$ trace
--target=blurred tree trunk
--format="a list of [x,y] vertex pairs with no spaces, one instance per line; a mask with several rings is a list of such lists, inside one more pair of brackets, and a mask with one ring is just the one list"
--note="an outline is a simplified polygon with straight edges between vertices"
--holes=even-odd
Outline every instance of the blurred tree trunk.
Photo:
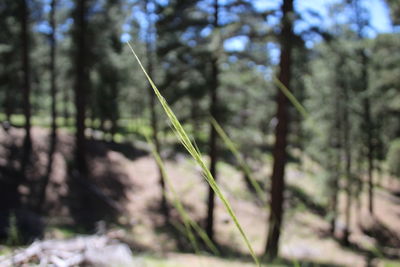
[[330,220],[330,231],[333,237],[335,235],[336,229],[336,220],[338,212],[338,197],[339,189],[340,169],[340,153],[336,153],[338,154],[336,157],[334,161],[335,166],[336,170],[333,170],[334,173],[332,178],[331,187],[332,192],[331,193],[331,206],[332,216]]
[[[330,231],[333,237],[335,235],[336,229],[336,220],[338,212],[337,210],[338,208],[338,196],[339,190],[340,172],[341,166],[340,161],[341,163],[340,148],[340,144],[334,144],[333,148],[335,151],[330,170],[331,171],[330,184],[331,195],[330,202],[331,217],[330,220]],[[340,126],[336,126],[335,132],[340,134]]]
[[[155,41],[154,28],[153,22],[150,15],[149,6],[150,0],[145,0],[145,9],[147,17],[147,20],[149,23],[147,30],[146,36],[147,70],[150,77],[152,77],[153,73],[153,59],[155,56],[153,47]],[[156,110],[156,102],[155,95],[151,86],[148,87],[149,93],[149,104],[151,120],[152,133],[152,137],[156,151],[160,156],[160,142],[158,136],[158,120]],[[159,176],[159,182],[161,189],[161,201],[160,208],[165,217],[165,221],[168,222],[169,220],[169,213],[167,201],[166,196],[166,188],[165,179],[161,170],[158,166]]]
[[11,116],[14,112],[13,111],[13,103],[12,92],[10,88],[8,87],[6,87],[5,90],[5,105],[4,107],[6,116],[6,120],[11,123]]
[[24,130],[25,128],[25,136],[23,146],[23,154],[21,164],[21,170],[25,180],[26,178],[26,169],[28,164],[29,164],[32,147],[31,132],[31,104],[30,100],[31,88],[30,65],[29,46],[30,42],[29,31],[29,9],[28,5],[27,0],[20,0],[21,6],[20,14],[21,30],[22,54],[22,60],[23,82],[23,111],[25,119]]
[[[211,64],[210,91],[210,115],[218,121],[218,101],[217,90],[219,86],[219,78],[218,53],[219,49],[215,49],[212,53]],[[215,180],[217,178],[216,167],[218,154],[217,147],[217,133],[211,122],[210,122],[209,152],[210,164],[210,171]],[[206,232],[210,239],[214,241],[214,219],[215,197],[215,193],[209,185],[208,202],[208,207],[206,225]],[[214,0],[214,20],[213,24],[214,30],[218,30],[219,26],[219,5],[218,0]]]
[[50,77],[51,89],[51,116],[52,120],[51,125],[52,132],[51,133],[51,143],[52,151],[54,151],[56,143],[57,131],[57,115],[56,98],[57,92],[56,75],[56,45],[57,47],[56,39],[56,35],[55,33],[56,29],[56,25],[55,16],[57,0],[52,0],[50,5],[51,5],[50,17],[49,20],[51,29],[51,33],[49,38],[50,40],[50,71],[51,79]]
[[[243,168],[242,169],[242,176],[248,190],[252,193],[256,195],[257,195],[257,192],[253,185],[250,177],[249,176],[247,171]],[[248,157],[247,153],[244,152],[243,155],[243,159],[247,166],[248,166]]]
[[65,127],[69,127],[68,126],[70,115],[68,107],[69,102],[70,104],[69,90],[66,86],[63,91],[63,122]]
[[[249,96],[248,96],[245,91],[243,95],[243,100],[242,104],[241,113],[239,117],[240,119],[240,125],[245,128],[248,122],[248,116],[247,111],[249,107]],[[242,174],[243,179],[247,187],[251,193],[257,193],[255,188],[254,188],[250,178],[247,171],[246,172],[245,168],[241,168]],[[249,149],[245,149],[242,151],[243,159],[247,166],[249,165],[247,163],[250,156],[249,155]]]
[[[333,127],[331,133],[331,146],[334,151],[334,156],[332,160],[331,171],[331,180],[330,185],[331,199],[330,208],[332,212],[332,216],[330,220],[330,230],[332,235],[334,236],[336,231],[336,221],[338,213],[338,200],[339,188],[341,172],[341,150],[343,146],[341,135],[342,131],[342,121],[341,114],[342,107],[341,102],[341,94],[340,90],[336,90],[334,97],[335,98],[334,102],[334,122]],[[338,89],[345,86],[342,81],[340,76],[338,74],[336,81]],[[341,59],[337,62],[336,69],[339,69],[343,63]]]
[[100,113],[100,124],[99,128],[102,132],[103,134],[103,138],[105,138],[106,129],[105,128],[105,117],[103,113],[101,111]]
[[[275,144],[273,152],[274,163],[271,181],[270,204],[271,212],[270,210],[268,237],[265,252],[270,259],[274,259],[278,255],[279,241],[283,216],[283,207],[285,183],[284,179],[287,156],[286,150],[289,121],[288,106],[288,99],[278,88],[277,103],[277,115],[278,123],[275,130]],[[284,0],[282,6],[282,11],[283,15],[282,19],[281,44],[279,79],[287,88],[290,88],[292,55],[293,27],[293,0]]]
[[[368,164],[367,170],[368,176],[368,209],[371,216],[374,212],[374,185],[373,181],[374,159],[374,154],[373,137],[374,127],[371,116],[371,104],[370,99],[368,95],[366,95],[363,102],[364,108],[364,117],[366,133],[367,162]],[[361,78],[366,92],[368,89],[368,58],[364,50],[361,51],[362,63],[362,71]]]
[[345,170],[346,181],[345,188],[345,194],[346,192],[345,199],[345,226],[343,236],[343,244],[348,247],[349,241],[351,218],[352,194],[353,177],[352,176],[352,156],[350,136],[351,126],[349,120],[349,95],[348,88],[343,87],[344,102],[343,115],[343,144],[344,148]]
[[[111,141],[114,142],[115,142],[115,136],[117,132],[118,128],[118,115],[116,110],[113,110],[111,114],[111,119],[110,117],[111,125],[110,129]],[[111,97],[115,107],[118,108],[118,86],[116,81],[114,81],[111,90]]]
[[85,122],[86,101],[87,93],[87,66],[86,57],[87,51],[86,36],[87,24],[86,20],[87,12],[87,0],[76,0],[75,17],[74,42],[76,47],[75,56],[75,95],[76,117],[75,156],[75,162],[80,178],[87,176],[88,172],[86,153]]
[[353,178],[352,192],[354,200],[355,200],[355,205],[356,211],[354,212],[356,220],[358,223],[362,223],[362,198],[364,181],[363,180],[363,173],[365,165],[364,156],[365,158],[363,146],[359,146],[357,150],[357,157],[355,163],[356,167],[355,174],[356,174]]
[[198,102],[198,99],[194,97],[190,97],[191,109],[191,119],[193,134],[194,137],[196,137],[200,129],[199,119],[200,119],[199,113],[200,106]]
[[50,79],[51,107],[51,133],[49,150],[48,155],[48,160],[46,174],[44,178],[43,184],[39,195],[39,199],[38,206],[39,210],[43,211],[43,206],[45,202],[46,198],[46,191],[50,178],[52,172],[53,162],[53,158],[56,147],[57,137],[57,122],[56,97],[57,93],[56,74],[56,35],[55,37],[56,25],[55,16],[57,0],[52,0],[50,4],[51,8],[49,16],[49,24],[51,28],[51,32],[49,36],[50,48],[50,61],[49,65],[50,75]]
[[374,125],[372,121],[371,110],[371,104],[370,97],[368,93],[368,89],[369,85],[368,80],[368,66],[369,62],[365,47],[364,36],[364,31],[367,26],[369,26],[369,18],[364,15],[364,8],[360,0],[353,0],[352,2],[353,6],[352,6],[354,14],[354,19],[357,26],[357,36],[362,46],[357,51],[359,55],[361,62],[361,69],[360,84],[361,92],[364,92],[363,103],[364,136],[364,144],[367,151],[366,153],[366,157],[368,165],[367,169],[368,183],[368,209],[370,214],[372,215],[374,210],[373,205],[373,168],[374,170],[373,161],[374,154],[373,139]]

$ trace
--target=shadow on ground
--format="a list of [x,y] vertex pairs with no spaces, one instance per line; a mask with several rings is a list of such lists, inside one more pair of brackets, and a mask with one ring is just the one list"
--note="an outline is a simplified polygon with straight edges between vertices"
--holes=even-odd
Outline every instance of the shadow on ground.
[[[137,190],[132,182],[123,163],[125,158],[134,159],[148,154],[144,150],[138,149],[131,145],[111,143],[95,140],[88,140],[88,160],[90,173],[89,177],[81,177],[74,168],[73,155],[73,136],[59,131],[57,146],[53,155],[53,170],[47,185],[43,182],[47,170],[50,140],[48,131],[34,127],[31,132],[33,148],[26,177],[20,172],[20,161],[22,157],[22,152],[23,129],[11,128],[6,132],[1,130],[0,137],[0,238],[6,236],[10,223],[10,216],[17,215],[17,224],[20,228],[21,233],[28,232],[31,236],[26,238],[27,241],[40,237],[43,230],[38,233],[29,233],[31,228],[48,215],[52,217],[66,218],[73,217],[73,223],[86,226],[87,230],[94,230],[95,223],[100,220],[111,221],[116,221],[119,215],[123,213],[128,191]],[[44,209],[38,207],[40,193],[46,185],[46,201],[43,205]]]

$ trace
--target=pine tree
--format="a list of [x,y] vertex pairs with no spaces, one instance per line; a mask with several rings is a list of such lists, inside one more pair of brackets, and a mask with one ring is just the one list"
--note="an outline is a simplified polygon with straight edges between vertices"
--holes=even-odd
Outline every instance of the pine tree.
[[75,144],[75,161],[78,173],[79,173],[79,178],[86,178],[88,174],[87,158],[86,157],[87,151],[86,147],[85,126],[87,95],[88,78],[87,61],[88,46],[87,39],[87,18],[88,0],[75,0],[74,21],[73,39],[75,47],[74,54],[75,82],[74,89],[75,96],[76,117],[75,121],[76,125]]
[[[285,185],[284,177],[285,175],[285,166],[287,158],[287,152],[286,152],[289,121],[288,106],[288,100],[282,91],[278,90],[277,103],[277,115],[278,123],[275,130],[275,144],[273,154],[274,159],[272,177],[270,205],[271,209],[269,219],[269,223],[268,238],[265,252],[270,259],[274,259],[278,254],[279,240],[283,216],[283,196]],[[290,88],[292,55],[293,27],[293,0],[284,0],[282,6],[282,16],[281,45],[279,72],[278,79],[288,88]]]
[[[146,45],[147,67],[148,74],[152,77],[154,76],[154,70],[153,66],[154,62],[155,54],[154,48],[157,47],[155,31],[154,27],[154,23],[152,19],[152,11],[150,6],[154,6],[154,2],[147,0],[144,2],[145,7],[144,7],[147,18],[148,25],[147,28],[145,41]],[[149,85],[148,89],[149,95],[149,99],[150,119],[152,130],[152,136],[153,142],[155,146],[156,151],[160,156],[161,148],[159,138],[159,128],[158,117],[156,107],[156,99],[153,90]],[[165,179],[163,175],[161,168],[157,165],[159,174],[159,182],[161,189],[161,203],[160,207],[162,212],[164,215],[167,222],[169,221],[169,214],[168,205],[166,197],[166,188]]]
[[32,147],[31,130],[31,103],[30,99],[31,95],[31,71],[30,67],[31,63],[30,58],[30,36],[29,13],[29,6],[26,0],[20,0],[20,14],[21,32],[22,52],[22,56],[23,90],[22,98],[23,100],[23,111],[25,119],[24,130],[25,130],[25,134],[23,146],[23,154],[21,164],[21,171],[23,176],[26,176],[26,169],[28,166],[30,159]]
[[[211,62],[211,69],[209,85],[210,91],[210,112],[211,116],[218,120],[218,98],[219,76],[218,54],[220,45],[217,44],[215,51],[212,51]],[[217,178],[217,162],[218,158],[217,137],[217,132],[210,122],[209,148],[209,152],[210,164],[209,168],[211,173],[216,180]],[[209,187],[207,207],[208,207],[207,216],[206,227],[206,231],[211,240],[214,240],[214,220],[215,198],[215,194],[213,189]],[[213,25],[214,31],[219,31],[219,4],[218,0],[214,0],[214,10]]]
[[38,209],[43,210],[46,197],[46,190],[49,182],[53,167],[53,157],[56,149],[57,137],[57,81],[56,62],[57,58],[56,51],[57,47],[56,34],[56,12],[57,0],[52,0],[50,4],[51,9],[49,15],[49,24],[51,28],[51,33],[49,34],[50,54],[49,70],[50,74],[50,84],[51,106],[51,130],[50,143],[49,147],[47,168],[41,188],[39,194]]

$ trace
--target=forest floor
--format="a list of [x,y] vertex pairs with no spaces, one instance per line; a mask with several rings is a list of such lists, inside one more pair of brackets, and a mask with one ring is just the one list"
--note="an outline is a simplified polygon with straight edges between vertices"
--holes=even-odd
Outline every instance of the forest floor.
[[[217,257],[204,253],[197,255],[192,252],[188,243],[183,236],[172,227],[165,226],[164,219],[158,207],[160,200],[159,174],[155,163],[145,143],[138,141],[131,144],[116,144],[95,140],[89,140],[89,150],[91,175],[90,181],[94,186],[94,190],[109,206],[123,210],[123,215],[118,216],[118,225],[109,226],[124,231],[124,238],[130,245],[137,257],[142,257],[147,266],[253,266],[251,259],[241,238],[220,201],[216,201],[216,218],[215,222],[216,240],[224,257]],[[381,181],[375,192],[375,216],[370,216],[366,209],[366,188],[361,192],[359,200],[353,203],[350,234],[350,247],[344,247],[339,240],[344,227],[344,217],[338,216],[338,229],[334,239],[329,232],[328,214],[324,207],[325,195],[322,183],[321,171],[316,163],[303,156],[301,167],[293,162],[288,165],[287,180],[288,185],[285,217],[281,242],[281,264],[285,265],[320,266],[400,266],[400,183],[383,175]],[[240,172],[228,163],[221,161],[218,166],[218,182],[230,202],[238,218],[257,253],[261,255],[265,246],[268,210],[254,196],[247,188]],[[163,153],[168,175],[172,181],[186,209],[194,220],[202,224],[206,211],[207,186],[198,167],[185,153],[176,153],[171,151]],[[58,219],[52,219],[47,222],[58,227],[50,227],[46,235],[49,238],[66,237],[66,231],[60,222],[64,222],[68,212],[62,200],[68,195],[67,181],[69,164],[72,154],[73,136],[61,131],[56,153],[54,155],[54,169],[47,192],[47,205],[51,214],[57,214]],[[35,127],[33,131],[34,161],[33,180],[38,179],[45,170],[47,162],[48,131]],[[0,166],[8,164],[5,159],[10,158],[9,147],[21,145],[23,134],[22,129],[12,128],[7,132],[0,128]],[[270,162],[266,161],[262,166],[257,167],[254,177],[265,182],[270,176]],[[344,196],[340,195],[340,214],[344,214]],[[171,211],[171,218],[178,218],[177,212]],[[104,206],[97,205],[99,211],[105,210]]]

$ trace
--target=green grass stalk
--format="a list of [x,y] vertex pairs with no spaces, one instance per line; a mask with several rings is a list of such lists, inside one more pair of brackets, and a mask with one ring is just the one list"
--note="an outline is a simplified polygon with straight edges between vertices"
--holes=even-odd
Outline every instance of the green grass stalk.
[[182,144],[197,163],[201,168],[203,172],[203,176],[217,196],[219,197],[233,221],[247,247],[257,266],[261,266],[257,256],[242,227],[229,202],[225,196],[220,189],[202,157],[201,153],[199,153],[192,143],[189,137],[183,128],[181,124],[156,86],[149,75],[147,73],[140,60],[131,46],[128,41],[127,43],[130,49],[135,58],[150,84],[152,88],[163,108],[176,132],[177,136]]
[[191,219],[189,215],[184,208],[175,189],[171,180],[166,172],[165,166],[162,160],[153,143],[150,139],[148,135],[145,135],[147,142],[151,147],[152,154],[155,160],[161,171],[167,185],[167,187],[170,191],[172,195],[172,200],[167,194],[166,196],[171,202],[178,212],[183,222],[186,229],[187,235],[189,239],[192,244],[193,248],[198,250],[198,246],[195,239],[190,227],[192,227],[202,239],[206,245],[215,255],[219,256],[220,252],[215,245],[209,238],[205,232],[195,221]]
[[306,110],[300,103],[296,98],[284,84],[276,77],[274,77],[273,81],[277,86],[284,94],[304,118],[306,118],[308,117],[308,113]]
[[234,156],[238,162],[240,166],[247,176],[249,178],[251,185],[256,192],[257,196],[262,200],[265,205],[267,201],[266,196],[264,191],[254,177],[251,172],[250,168],[232,140],[231,140],[227,134],[222,128],[218,122],[212,117],[210,117],[211,122],[213,126],[223,141],[226,146],[231,152]]

